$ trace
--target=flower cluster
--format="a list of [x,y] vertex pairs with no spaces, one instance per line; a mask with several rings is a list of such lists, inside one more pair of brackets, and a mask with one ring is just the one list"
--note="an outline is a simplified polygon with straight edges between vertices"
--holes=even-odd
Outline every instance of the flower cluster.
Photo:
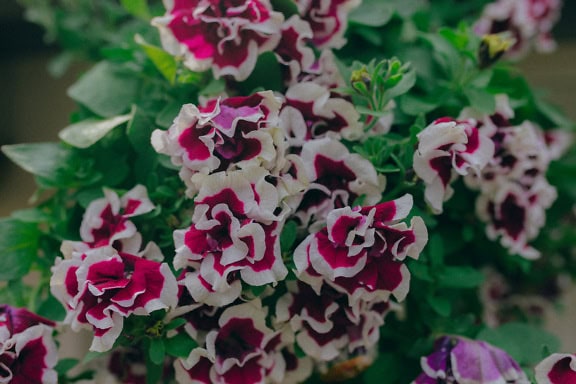
[[[458,335],[482,338],[479,322],[495,327],[508,320],[501,312],[521,306],[511,296],[507,273],[530,264],[520,257],[499,258],[507,253],[535,260],[539,255],[532,242],[544,226],[548,208],[564,191],[547,169],[570,147],[570,135],[549,126],[564,121],[497,62],[512,42],[501,35],[474,36],[508,31],[517,40],[510,55],[522,53],[530,43],[548,48],[561,0],[499,0],[485,6],[486,0],[472,0],[449,11],[430,12],[431,2],[336,0],[164,0],[165,13],[144,1],[103,6],[138,16],[121,33],[140,31],[135,43],[103,49],[101,54],[111,61],[86,74],[70,92],[82,106],[81,120],[60,134],[65,144],[43,144],[38,151],[9,146],[7,153],[34,171],[43,188],[55,189],[36,209],[21,211],[0,223],[0,250],[7,253],[9,288],[22,286],[21,280],[29,271],[40,272],[38,289],[28,295],[15,288],[12,298],[76,331],[87,329],[92,337],[89,349],[95,353],[96,381],[136,383],[294,384],[316,380],[378,382],[379,366],[363,374],[377,360],[387,367],[404,361],[409,369],[386,382],[475,384],[492,383],[528,384],[522,367],[502,349]],[[4,304],[0,306],[0,383],[73,383],[93,374],[80,358],[77,378],[61,372],[71,361],[56,366],[56,346],[51,337],[58,323]],[[574,381],[574,356],[563,354],[549,357],[536,368],[538,384]],[[443,16],[451,20],[464,9],[471,10],[484,11],[475,28],[438,28]],[[437,338],[433,353],[421,359],[421,374],[415,361],[435,338],[447,331],[459,334]],[[421,60],[412,64],[395,59],[381,59],[382,54]],[[566,246],[567,240],[549,239],[552,251]],[[481,288],[480,300],[471,300],[475,288]]]
[[[494,156],[479,175],[471,175],[465,179],[468,186],[481,192],[475,206],[480,219],[487,223],[486,234],[493,239],[500,237],[501,243],[512,252],[528,258],[538,258],[539,252],[527,244],[536,237],[545,223],[545,210],[551,206],[557,196],[555,188],[546,180],[546,172],[551,161],[557,159],[570,142],[570,137],[558,133],[554,130],[544,131],[531,121],[525,121],[518,125],[514,125],[509,121],[515,116],[505,97],[500,94],[498,109],[494,115],[482,117],[480,132],[490,138],[495,148]],[[463,115],[473,114],[473,112],[466,110]]]
[[532,46],[539,51],[548,52],[554,49],[556,45],[551,35],[552,29],[559,17],[562,4],[562,0],[498,0],[486,6],[481,17],[475,25],[475,31],[480,35],[501,33],[505,32],[510,33],[515,40],[513,47],[509,50],[508,55],[515,57],[524,56]]
[[63,259],[58,257],[52,271],[53,275],[50,282],[52,294],[64,305],[67,311],[65,323],[70,324],[73,330],[78,331],[82,328],[91,329],[95,334],[90,350],[102,352],[111,349],[122,330],[124,319],[132,315],[147,315],[156,310],[174,308],[177,300],[177,286],[175,277],[167,264],[159,262],[163,257],[155,243],[149,243],[145,249],[141,250],[142,237],[136,230],[135,225],[127,218],[150,211],[153,207],[147,196],[146,189],[137,185],[120,199],[116,193],[105,189],[105,197],[93,201],[87,209],[82,222],[81,231],[82,242],[73,242],[65,241],[62,246]]

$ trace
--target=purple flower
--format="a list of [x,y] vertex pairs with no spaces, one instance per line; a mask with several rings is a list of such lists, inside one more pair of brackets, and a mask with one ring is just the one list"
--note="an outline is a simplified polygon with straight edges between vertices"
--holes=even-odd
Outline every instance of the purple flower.
[[574,354],[560,353],[555,353],[540,362],[535,368],[535,376],[537,384],[576,384],[576,357]]
[[172,54],[184,57],[184,64],[194,71],[205,71],[211,67],[216,78],[229,75],[240,81],[245,80],[253,71],[259,54],[274,49],[279,41],[283,15],[273,10],[268,0],[253,0],[249,1],[231,0],[165,0],[167,15],[153,19],[153,24],[160,28],[163,47]]
[[16,308],[6,305],[0,305],[0,383],[25,384],[57,384],[57,374],[54,368],[58,359],[56,347],[52,334],[55,323],[39,316],[24,309]]
[[485,342],[472,340],[458,336],[445,336],[436,340],[434,353],[420,359],[423,372],[411,384],[434,384],[440,382],[456,384],[530,384],[529,380],[516,362],[504,351]]

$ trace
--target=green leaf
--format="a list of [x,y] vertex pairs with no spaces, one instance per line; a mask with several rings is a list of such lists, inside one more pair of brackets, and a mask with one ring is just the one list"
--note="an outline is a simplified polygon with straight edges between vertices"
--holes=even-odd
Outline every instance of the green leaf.
[[429,239],[428,247],[427,247],[430,260],[430,265],[433,267],[437,267],[443,265],[444,255],[444,247],[443,240],[441,236],[437,234],[433,234]]
[[364,372],[363,377],[365,383],[370,383],[389,384],[396,383],[400,375],[400,371],[397,367],[401,366],[401,362],[397,354],[391,353],[380,353],[372,365]]
[[161,74],[167,79],[172,86],[175,81],[178,68],[178,64],[174,56],[168,53],[161,48],[147,43],[140,35],[136,35],[135,38],[136,43],[139,44]]
[[105,355],[105,353],[104,352],[88,351],[84,356],[84,357],[82,360],[81,364],[84,365],[100,357]]
[[192,339],[188,334],[184,333],[180,333],[175,336],[165,340],[166,349],[166,353],[171,356],[184,358],[188,357],[191,351],[198,346],[197,342]]
[[131,14],[137,17],[147,20],[150,18],[150,11],[146,0],[120,0],[122,6]]
[[252,74],[244,81],[238,84],[244,93],[248,94],[252,93],[256,90],[269,90],[282,92],[284,87],[284,83],[281,68],[274,53],[270,52],[265,52],[259,56]]
[[103,120],[91,118],[87,119],[71,125],[62,130],[59,134],[60,139],[73,146],[79,148],[85,148],[89,147],[97,142],[113,129],[131,119],[131,114],[127,114]]
[[0,219],[0,253],[2,260],[2,268],[0,268],[0,281],[5,281],[19,279],[26,275],[29,271],[30,267],[37,256],[38,248],[38,243],[40,232],[35,224],[26,223],[12,219]]
[[436,313],[443,317],[447,317],[450,316],[452,309],[451,301],[447,298],[442,296],[434,295],[427,295],[427,301],[428,303]]
[[296,3],[292,0],[271,0],[271,4],[274,10],[283,13],[286,19],[293,15],[297,15],[299,14],[298,9]]
[[152,362],[156,365],[162,365],[166,354],[166,347],[163,339],[159,338],[152,338],[150,342],[149,353],[149,357]]
[[59,376],[61,375],[65,375],[68,371],[77,365],[79,361],[78,359],[68,358],[64,359],[60,359],[54,369],[55,369]]
[[496,105],[495,96],[485,90],[478,88],[467,87],[464,91],[464,95],[465,95],[469,102],[471,107],[481,112],[489,115],[495,113]]
[[429,100],[409,94],[405,94],[398,98],[400,109],[405,113],[412,116],[416,116],[421,114],[425,114],[431,112],[439,106],[439,102],[437,99]]
[[11,214],[11,217],[21,222],[34,223],[46,222],[51,221],[52,217],[38,208],[31,208],[29,209],[25,209],[13,211]]
[[413,70],[409,70],[408,72],[404,73],[400,81],[393,87],[387,90],[385,95],[389,99],[391,99],[406,93],[415,85],[416,81],[416,72]]
[[285,223],[281,234],[280,239],[281,248],[282,252],[289,252],[292,247],[296,239],[297,233],[297,226],[296,221],[290,220]]
[[472,267],[445,267],[437,276],[439,286],[450,288],[471,288],[476,287],[484,281],[484,275],[478,270]]
[[33,143],[29,144],[3,145],[2,150],[7,157],[23,169],[28,172],[35,175],[48,178],[53,178],[57,170],[62,164],[66,164],[70,159],[72,155],[70,150],[57,143]]
[[486,328],[477,335],[477,339],[483,340],[505,350],[516,360],[522,365],[531,365],[539,362],[542,358],[542,351],[544,347],[553,352],[558,351],[560,344],[559,340],[552,334],[535,326],[522,323],[508,323],[494,329]]
[[[164,330],[167,331],[175,329],[180,327],[186,324],[187,323],[186,319],[180,317],[174,319],[164,326]],[[168,341],[166,340],[165,342],[167,346],[167,350],[168,348]]]
[[41,316],[49,319],[55,321],[63,321],[65,317],[66,313],[65,309],[59,301],[50,294],[47,299],[42,302],[36,311],[37,314]]
[[380,27],[388,23],[396,11],[394,5],[387,4],[381,0],[364,0],[360,6],[351,11],[348,18],[351,23],[373,27]]
[[151,144],[151,134],[156,128],[153,121],[151,119],[141,108],[134,106],[130,115],[130,120],[127,129],[127,135],[130,142],[136,152],[144,154],[156,153]]
[[108,62],[100,62],[80,78],[80,80],[71,86],[68,90],[68,96],[97,114],[104,117],[113,117],[126,113],[135,99],[139,83],[139,79],[129,74],[116,65]]

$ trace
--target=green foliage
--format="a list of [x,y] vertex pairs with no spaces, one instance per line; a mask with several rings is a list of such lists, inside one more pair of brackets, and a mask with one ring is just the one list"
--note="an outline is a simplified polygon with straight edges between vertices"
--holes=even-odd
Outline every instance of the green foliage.
[[14,219],[0,219],[0,253],[2,256],[3,267],[0,271],[0,281],[18,280],[27,274],[36,258],[38,253],[39,232],[37,226],[31,223],[22,222]]

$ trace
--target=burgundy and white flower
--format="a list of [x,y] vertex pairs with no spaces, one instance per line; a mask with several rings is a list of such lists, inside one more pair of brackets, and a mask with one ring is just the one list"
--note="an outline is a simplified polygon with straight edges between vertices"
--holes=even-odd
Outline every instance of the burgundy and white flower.
[[137,185],[120,198],[117,193],[109,189],[104,188],[104,197],[91,202],[86,211],[83,218],[80,229],[80,235],[83,242],[90,248],[94,248],[102,246],[119,246],[122,241],[127,241],[137,235],[137,230],[135,226],[129,219],[132,217],[147,213],[154,209],[154,206],[148,197],[147,191],[145,187],[141,185]]
[[163,0],[167,10],[167,15],[153,19],[153,24],[160,28],[163,48],[171,54],[184,57],[184,64],[193,71],[204,71],[212,68],[215,78],[228,75],[239,81],[245,80],[253,71],[259,54],[273,50],[280,40],[280,30],[283,20],[283,14],[273,11],[268,0],[239,1],[235,0]]
[[450,183],[459,175],[467,175],[471,169],[478,174],[487,165],[494,155],[494,143],[478,130],[476,121],[471,119],[459,121],[448,118],[443,118],[435,121],[418,134],[419,143],[414,155],[413,163],[414,171],[424,182],[426,186],[425,193],[425,199],[436,213],[441,213],[443,201],[448,200],[453,193]]
[[390,303],[379,300],[370,302],[360,301],[353,305],[349,303],[347,295],[339,292],[327,285],[323,286],[320,292],[316,292],[312,287],[301,281],[296,282],[288,282],[288,292],[278,300],[276,308],[276,322],[281,323],[288,323],[296,335],[296,341],[298,345],[307,355],[320,362],[332,361],[338,357],[349,354],[353,356],[371,349],[379,339],[379,328],[384,322],[384,318],[390,309]]
[[555,353],[542,360],[535,368],[535,378],[537,384],[576,384],[576,355],[565,353]]
[[174,231],[174,237],[176,252],[174,263],[176,269],[188,268],[183,281],[194,300],[210,305],[219,306],[231,303],[239,296],[241,288],[240,280],[254,286],[260,286],[282,280],[288,274],[281,258],[279,236],[283,219],[286,212],[280,206],[279,194],[277,189],[265,180],[266,171],[259,167],[228,173],[217,173],[206,177],[197,197],[191,226],[187,229]]
[[308,141],[325,137],[331,137],[337,139],[344,138],[348,140],[359,140],[363,135],[363,127],[359,120],[360,116],[351,102],[343,98],[332,95],[328,88],[312,82],[301,82],[289,87],[285,95],[285,103],[280,114],[280,123],[289,141],[290,146],[299,148]]
[[530,382],[518,364],[504,351],[485,342],[472,340],[457,336],[445,336],[436,340],[434,353],[421,359],[421,365],[423,372],[411,384],[434,384],[438,382],[477,384],[498,383],[521,384],[529,384]]
[[385,184],[384,176],[379,176],[371,162],[356,154],[351,154],[343,144],[333,138],[324,138],[306,142],[302,148],[301,156],[309,179],[311,183],[295,213],[296,217],[301,221],[302,225],[308,225],[312,220],[319,226],[324,223],[329,212],[335,209],[353,205],[355,199],[363,195],[365,205],[373,205],[380,201]]
[[352,208],[348,207],[334,210],[327,216],[327,226],[318,232],[308,236],[294,251],[294,261],[300,279],[310,283],[318,294],[324,281],[337,290],[347,294],[350,302],[355,303],[361,300],[388,300],[391,293],[399,300],[404,299],[409,289],[409,271],[402,261],[407,256],[417,259],[428,239],[427,230],[421,217],[413,217],[409,227],[401,221],[406,219],[412,207],[412,196],[406,195],[398,199],[373,206]]
[[562,0],[499,0],[487,5],[484,9],[481,17],[476,23],[474,28],[476,33],[481,35],[505,32],[510,32],[517,41],[507,55],[513,57],[522,57],[533,46],[537,51],[548,52],[554,49],[556,45],[551,35],[552,29],[559,18]]
[[0,307],[0,383],[31,384],[40,384],[44,383],[53,384],[57,383],[57,374],[54,368],[58,359],[56,346],[52,336],[53,330],[56,324],[52,321],[37,315],[23,308],[16,308],[2,303]]
[[132,315],[145,316],[156,310],[175,308],[177,301],[177,283],[175,278],[167,264],[145,258],[141,255],[137,255],[120,252],[111,247],[100,247],[84,252],[74,252],[65,259],[57,258],[50,284],[52,293],[65,307],[67,314],[64,322],[71,325],[72,329],[77,331],[83,328],[93,329],[94,337],[90,350],[103,352],[110,349],[122,330],[124,318]]
[[544,177],[539,177],[528,189],[517,182],[500,179],[499,187],[495,192],[490,194],[486,193],[480,194],[476,203],[476,208],[479,218],[487,223],[486,232],[489,238],[494,239],[500,237],[501,244],[512,252],[530,259],[538,258],[541,254],[527,243],[534,239],[545,224],[546,214],[545,210],[550,207],[557,197],[556,189],[549,184]]
[[319,49],[330,48],[341,48],[346,42],[344,35],[347,25],[347,18],[351,10],[359,5],[362,0],[296,0],[299,12],[302,18],[310,23],[313,33],[313,42]]
[[250,384],[269,382],[282,383],[286,365],[280,350],[283,344],[283,333],[269,328],[266,324],[267,309],[263,308],[259,300],[227,307],[218,318],[218,327],[207,334],[205,348],[195,348],[186,360],[178,360],[175,365],[178,383]]
[[6,304],[0,304],[0,344],[14,335],[18,334],[35,325],[43,324],[49,327],[54,327],[56,324],[52,321],[38,315],[23,308],[16,308]]
[[288,67],[288,79],[295,80],[301,73],[314,65],[315,61],[315,56],[314,51],[308,44],[312,38],[313,34],[309,24],[297,15],[293,15],[283,24],[281,32],[281,39],[274,51],[279,62]]
[[301,82],[313,82],[317,84],[328,88],[332,90],[337,88],[346,86],[346,82],[342,76],[337,66],[333,52],[329,49],[325,49],[321,53],[319,58],[308,68],[304,68],[303,72],[297,78],[292,80],[291,85]]
[[270,171],[282,165],[281,159],[284,154],[284,137],[278,127],[278,114],[282,103],[269,91],[257,93],[246,97],[233,97],[215,100],[202,108],[189,104],[184,105],[168,131],[157,130],[153,132],[151,142],[157,152],[171,156],[172,164],[181,167],[180,175],[188,188],[187,192],[190,198],[197,192],[201,183],[193,181],[196,173],[206,174],[221,171],[240,169],[252,166],[261,166]]
[[[6,306],[2,315],[4,323],[0,332],[0,383],[23,384],[57,384],[57,373],[54,369],[58,359],[56,345],[52,337],[53,329],[53,323],[36,315],[11,308],[7,310]],[[10,334],[8,338],[4,339],[6,335],[5,330],[20,331]]]

